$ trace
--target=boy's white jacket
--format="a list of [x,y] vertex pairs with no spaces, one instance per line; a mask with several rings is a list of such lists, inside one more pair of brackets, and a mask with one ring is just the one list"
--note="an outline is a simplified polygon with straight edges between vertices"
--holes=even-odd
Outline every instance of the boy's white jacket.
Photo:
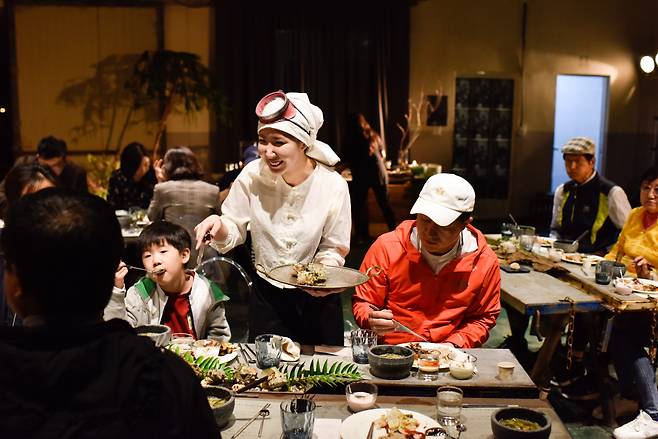
[[[113,318],[124,319],[134,327],[143,325],[160,324],[168,297],[159,286],[151,278],[143,277],[126,291],[122,289],[114,287],[110,301],[104,311],[104,319],[109,320]],[[217,284],[196,272],[189,298],[195,332],[198,339],[210,338],[222,341],[228,341],[231,335],[230,328],[227,321],[223,304],[228,298]]]

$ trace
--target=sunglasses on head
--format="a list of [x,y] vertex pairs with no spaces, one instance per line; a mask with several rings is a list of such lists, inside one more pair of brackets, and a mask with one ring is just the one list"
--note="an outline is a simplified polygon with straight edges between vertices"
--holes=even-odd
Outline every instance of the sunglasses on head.
[[[259,101],[256,107],[255,112],[260,122],[266,124],[270,124],[282,120],[286,120],[296,125],[310,136],[310,129],[305,128],[292,119],[299,113],[306,121],[310,125],[309,121],[303,113],[297,109],[295,105],[288,98],[284,92],[280,90],[268,94]],[[272,103],[268,108],[268,113],[264,112],[267,105]]]

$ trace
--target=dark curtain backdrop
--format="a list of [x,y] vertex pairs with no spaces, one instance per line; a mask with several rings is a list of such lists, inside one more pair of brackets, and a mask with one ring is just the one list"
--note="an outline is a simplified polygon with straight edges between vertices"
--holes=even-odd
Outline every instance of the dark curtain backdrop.
[[255,140],[257,120],[253,112],[257,101],[268,92],[277,90],[306,92],[312,102],[323,110],[325,121],[317,137],[331,145],[339,155],[343,154],[341,140],[346,116],[352,112],[362,112],[373,126],[381,132],[382,123],[390,157],[395,158],[400,136],[395,124],[401,120],[407,108],[409,69],[409,2],[400,0],[390,1],[363,0],[320,2],[282,1],[278,2],[241,2],[218,0],[215,9],[215,46],[213,63],[221,88],[231,107],[231,126],[218,126],[214,139],[213,163],[222,170],[222,163],[239,161],[239,145],[241,141]]

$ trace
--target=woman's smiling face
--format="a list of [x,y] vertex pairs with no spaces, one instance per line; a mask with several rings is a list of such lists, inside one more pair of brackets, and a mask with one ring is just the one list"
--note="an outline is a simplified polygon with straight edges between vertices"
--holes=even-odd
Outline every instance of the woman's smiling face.
[[658,179],[651,181],[642,181],[640,188],[640,200],[642,205],[648,212],[653,214],[658,213]]
[[260,156],[268,166],[271,171],[277,174],[291,173],[295,173],[303,170],[307,163],[307,157],[305,153],[306,146],[293,137],[281,131],[271,128],[264,128],[259,133],[258,151]]

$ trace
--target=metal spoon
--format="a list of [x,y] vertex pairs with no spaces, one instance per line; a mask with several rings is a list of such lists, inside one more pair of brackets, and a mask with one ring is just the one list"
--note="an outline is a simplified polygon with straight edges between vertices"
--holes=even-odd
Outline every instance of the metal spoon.
[[126,265],[126,268],[134,270],[144,271],[148,274],[152,274],[157,275],[164,273],[166,270],[163,268],[159,268],[152,270],[148,270],[144,268],[130,265]]
[[255,415],[240,428],[231,438],[232,439],[236,438],[238,436],[253,422],[260,416],[262,416],[263,413],[267,412],[266,417],[268,413],[269,415],[269,410],[266,410],[269,408],[270,404],[269,402],[262,407],[256,415]]

